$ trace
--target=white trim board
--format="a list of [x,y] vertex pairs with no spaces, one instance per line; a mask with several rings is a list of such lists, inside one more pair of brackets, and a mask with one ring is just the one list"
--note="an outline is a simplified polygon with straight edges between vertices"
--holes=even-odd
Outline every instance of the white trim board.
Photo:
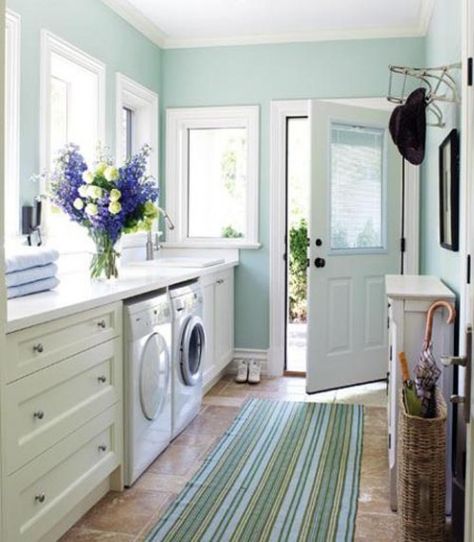
[[265,44],[351,40],[420,37],[426,36],[434,6],[434,0],[423,0],[420,11],[417,24],[413,26],[400,27],[378,28],[327,29],[310,32],[299,32],[272,34],[263,34],[217,37],[187,38],[174,38],[168,35],[157,25],[149,19],[127,0],[102,0],[102,2],[119,15],[155,44],[164,49],[212,47]]
[[[272,101],[271,106],[270,139],[270,279],[270,345],[268,359],[268,375],[279,376],[283,374],[284,366],[286,316],[286,304],[283,293],[285,289],[285,273],[283,256],[285,252],[286,219],[286,121],[287,117],[307,116],[309,112],[309,100],[291,100],[287,101]],[[418,274],[419,246],[419,168],[409,165],[406,170],[406,196],[405,203],[406,229],[405,236],[407,240],[404,272],[412,274]],[[386,98],[356,98],[351,100],[345,99],[331,99],[326,101],[342,103],[364,107],[383,109],[387,108]]]

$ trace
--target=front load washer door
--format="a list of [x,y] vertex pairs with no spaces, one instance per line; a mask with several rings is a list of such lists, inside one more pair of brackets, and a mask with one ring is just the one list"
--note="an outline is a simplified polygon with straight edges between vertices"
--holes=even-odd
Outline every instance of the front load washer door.
[[157,333],[153,333],[147,340],[142,351],[140,373],[140,398],[142,410],[145,417],[149,420],[154,420],[160,413],[166,401],[168,392],[170,375],[170,357],[169,350],[163,337]]
[[181,361],[180,361],[182,377],[185,385],[194,386],[198,384],[200,380],[201,366],[204,353],[205,343],[205,332],[203,322],[199,317],[196,316],[189,318],[185,325],[181,340]]

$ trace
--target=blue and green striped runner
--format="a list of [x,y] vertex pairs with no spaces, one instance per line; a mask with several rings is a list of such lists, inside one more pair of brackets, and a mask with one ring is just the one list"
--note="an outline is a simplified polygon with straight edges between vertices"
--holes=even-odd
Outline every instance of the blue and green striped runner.
[[349,541],[353,540],[358,497],[363,425],[363,407],[351,405],[286,402],[254,399],[247,402],[232,425],[197,473],[186,486],[145,540],[149,542],[252,542],[279,541],[312,542]]

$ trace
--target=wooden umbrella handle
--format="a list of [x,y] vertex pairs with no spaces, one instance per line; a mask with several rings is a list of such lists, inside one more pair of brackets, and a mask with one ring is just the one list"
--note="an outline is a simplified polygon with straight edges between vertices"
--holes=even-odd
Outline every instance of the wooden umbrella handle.
[[431,343],[434,314],[437,309],[443,307],[448,310],[448,316],[447,323],[451,324],[455,321],[456,315],[456,311],[453,305],[446,301],[442,300],[438,300],[433,303],[429,308],[427,314],[427,319],[426,324],[424,341],[425,345],[429,345]]

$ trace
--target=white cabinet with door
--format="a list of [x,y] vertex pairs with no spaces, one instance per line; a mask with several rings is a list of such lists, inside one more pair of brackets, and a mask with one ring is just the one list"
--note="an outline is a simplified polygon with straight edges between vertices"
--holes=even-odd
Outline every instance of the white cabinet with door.
[[201,283],[203,291],[203,317],[207,338],[205,359],[203,369],[203,383],[206,388],[220,375],[232,360],[234,349],[234,272],[232,268],[206,276],[201,279]]
[[[388,445],[390,484],[390,498],[392,510],[397,510],[397,435],[401,378],[398,356],[399,352],[405,352],[412,373],[422,351],[427,312],[431,304],[438,299],[454,303],[456,296],[438,278],[431,276],[399,275],[388,275],[385,282],[388,307],[389,346],[388,355],[388,422],[389,440]],[[446,310],[435,312],[433,327],[433,353],[440,366],[439,360],[441,356],[453,354],[454,326],[446,324],[447,317]],[[443,369],[440,379],[440,384],[450,412],[449,398],[452,393],[452,370]],[[447,455],[447,500],[449,509],[451,486],[451,449],[448,444]],[[448,417],[448,443],[452,442],[449,437],[452,420]]]

